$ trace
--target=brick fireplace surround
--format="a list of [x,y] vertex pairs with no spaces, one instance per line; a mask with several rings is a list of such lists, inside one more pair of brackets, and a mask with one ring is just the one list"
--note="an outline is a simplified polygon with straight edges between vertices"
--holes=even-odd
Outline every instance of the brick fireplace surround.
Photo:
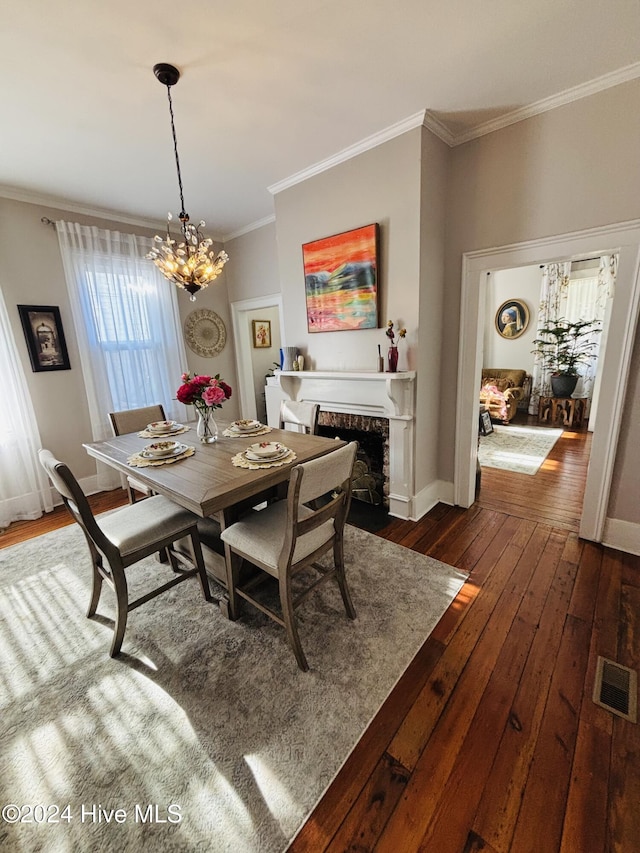
[[[273,398],[311,401],[319,403],[322,423],[348,428],[387,432],[381,428],[380,419],[388,425],[388,461],[386,450],[384,468],[390,515],[404,519],[415,519],[414,466],[415,428],[415,371],[395,373],[314,371],[283,371],[278,373],[279,387],[266,387]],[[277,411],[280,404],[268,406],[268,424],[277,427]],[[341,420],[340,415],[350,416]]]

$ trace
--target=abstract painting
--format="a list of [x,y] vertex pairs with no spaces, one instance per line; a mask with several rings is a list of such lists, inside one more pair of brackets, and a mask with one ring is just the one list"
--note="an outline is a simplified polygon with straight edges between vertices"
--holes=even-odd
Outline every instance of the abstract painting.
[[302,245],[308,328],[309,333],[378,328],[378,303],[379,225],[375,223],[308,243]]

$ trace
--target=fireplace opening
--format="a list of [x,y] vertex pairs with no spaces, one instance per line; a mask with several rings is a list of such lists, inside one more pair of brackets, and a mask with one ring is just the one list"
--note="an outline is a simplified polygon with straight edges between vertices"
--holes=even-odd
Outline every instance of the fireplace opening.
[[318,429],[318,435],[332,438],[337,437],[347,442],[357,441],[359,445],[354,468],[354,474],[352,484],[352,501],[356,500],[375,506],[387,506],[388,502],[385,495],[385,478],[383,469],[384,461],[384,439],[381,434],[343,427],[339,428],[320,425]]

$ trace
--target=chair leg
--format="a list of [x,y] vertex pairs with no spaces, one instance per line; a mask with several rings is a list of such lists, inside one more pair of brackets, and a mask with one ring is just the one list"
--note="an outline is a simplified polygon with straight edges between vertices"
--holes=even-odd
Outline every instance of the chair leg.
[[344,555],[343,540],[341,536],[337,536],[334,542],[334,558],[335,574],[340,590],[347,615],[351,619],[356,619],[356,614],[355,609],[353,605],[349,589],[347,584],[344,567]]
[[206,571],[200,542],[196,530],[191,533],[192,552],[198,573],[199,580],[204,598],[208,602],[212,601],[212,597],[208,577]]
[[283,578],[279,578],[280,600],[282,612],[288,639],[294,653],[297,662],[300,669],[306,672],[309,668],[300,640],[294,613],[293,602],[290,579],[289,577]]
[[122,570],[117,571],[113,571],[114,586],[116,595],[116,615],[113,639],[109,653],[111,657],[116,657],[120,652],[125,632],[128,615],[128,591],[126,579]]
[[92,617],[96,612],[100,597],[102,588],[103,578],[99,570],[102,565],[102,558],[93,545],[93,543],[90,543],[90,548],[92,559],[93,578],[91,599],[86,614],[88,618]]

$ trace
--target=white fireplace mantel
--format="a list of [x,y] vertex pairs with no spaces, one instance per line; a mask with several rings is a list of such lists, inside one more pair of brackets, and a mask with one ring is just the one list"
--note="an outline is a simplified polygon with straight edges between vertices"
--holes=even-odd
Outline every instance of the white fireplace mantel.
[[[322,411],[352,414],[389,419],[389,511],[391,515],[405,519],[415,518],[414,471],[415,424],[415,371],[392,373],[320,371],[281,371],[276,373],[280,388],[267,385],[267,392],[277,393],[280,399],[303,400],[318,403]],[[277,426],[276,410],[267,399],[268,421],[271,426]]]

